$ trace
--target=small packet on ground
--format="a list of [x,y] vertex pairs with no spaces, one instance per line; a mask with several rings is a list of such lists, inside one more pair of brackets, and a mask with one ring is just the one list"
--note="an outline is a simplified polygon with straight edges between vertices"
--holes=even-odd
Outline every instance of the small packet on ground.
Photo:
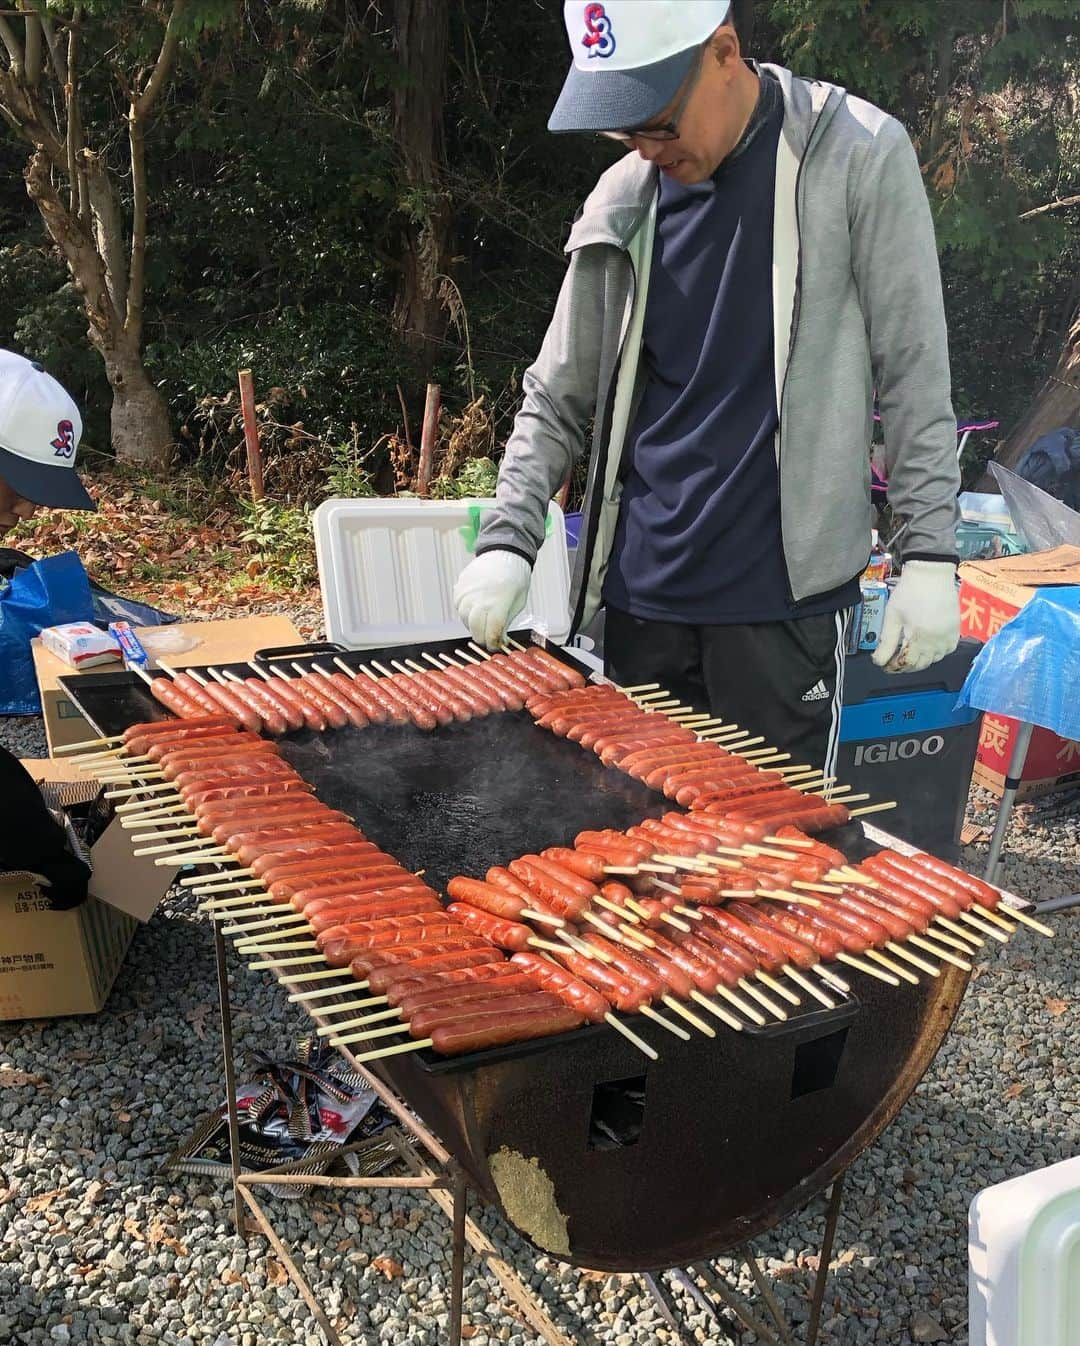
[[[253,1081],[236,1086],[239,1115],[240,1168],[245,1172],[262,1171],[304,1160],[294,1172],[324,1174],[335,1164],[343,1164],[351,1176],[371,1176],[379,1173],[400,1157],[396,1149],[381,1133],[397,1122],[358,1073],[347,1070],[337,1053],[313,1039],[300,1039],[293,1060],[278,1062],[259,1056],[260,1074]],[[227,1108],[224,1104],[201,1121],[190,1136],[163,1162],[162,1171],[218,1175],[232,1171]],[[305,1184],[267,1186],[272,1195],[289,1199],[301,1198],[312,1189]]]

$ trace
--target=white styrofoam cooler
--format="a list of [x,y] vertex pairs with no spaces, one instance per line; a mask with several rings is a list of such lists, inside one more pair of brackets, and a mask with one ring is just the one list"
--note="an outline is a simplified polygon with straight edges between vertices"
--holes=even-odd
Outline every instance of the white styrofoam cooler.
[[[491,498],[444,501],[373,499],[328,499],[314,512],[313,522],[327,639],[357,649],[452,638],[466,633],[454,610],[452,595],[458,574],[473,557],[477,527],[484,512],[495,504]],[[526,608],[512,623],[513,629],[538,628],[561,644],[569,632],[569,572],[564,514],[554,501],[549,506],[547,536],[537,557]]]
[[1074,1158],[982,1190],[972,1202],[969,1213],[969,1346],[1080,1346],[1080,1158]]

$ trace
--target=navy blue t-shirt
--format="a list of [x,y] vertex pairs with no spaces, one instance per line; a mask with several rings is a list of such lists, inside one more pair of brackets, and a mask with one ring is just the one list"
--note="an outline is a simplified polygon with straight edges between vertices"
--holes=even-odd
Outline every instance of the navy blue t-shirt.
[[778,82],[764,74],[757,109],[739,145],[708,181],[686,187],[661,175],[657,224],[643,334],[644,391],[627,443],[628,469],[603,597],[606,603],[638,617],[703,625],[782,620],[836,610],[858,601],[858,581],[794,607],[791,599],[781,540],[779,488],[774,442],[778,421],[774,368],[772,271],[775,164],[784,115],[783,96]]

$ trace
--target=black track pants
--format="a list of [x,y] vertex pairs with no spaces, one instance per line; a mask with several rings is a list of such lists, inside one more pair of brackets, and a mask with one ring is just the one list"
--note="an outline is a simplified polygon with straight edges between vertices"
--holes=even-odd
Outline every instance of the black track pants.
[[774,746],[792,754],[791,764],[807,763],[834,775],[843,685],[845,646],[850,610],[782,622],[736,625],[696,626],[641,619],[609,607],[606,612],[604,641],[605,671],[616,682],[625,686],[656,682],[682,701],[765,737],[762,746]]

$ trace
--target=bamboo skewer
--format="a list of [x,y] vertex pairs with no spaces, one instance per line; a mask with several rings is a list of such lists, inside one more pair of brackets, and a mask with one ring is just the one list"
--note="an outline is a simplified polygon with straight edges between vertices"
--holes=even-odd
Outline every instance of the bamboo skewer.
[[934,955],[944,961],[963,970],[971,972],[973,964],[966,958],[961,958],[955,953],[948,949],[942,948],[923,937],[917,934],[911,934],[907,942]]
[[773,992],[793,1005],[797,1006],[802,1003],[799,997],[770,974],[758,969],[752,974]]
[[1010,917],[1016,920],[1046,937],[1051,938],[1056,937],[1056,931],[1051,927],[1036,919],[1026,912],[1010,905],[1006,908]]
[[84,749],[107,745],[123,743],[123,735],[113,735],[60,746],[53,750],[52,756],[56,757],[79,752]]
[[788,962],[781,969],[784,974],[828,1009],[836,1008],[836,1002],[821,989],[813,984],[801,971]]

